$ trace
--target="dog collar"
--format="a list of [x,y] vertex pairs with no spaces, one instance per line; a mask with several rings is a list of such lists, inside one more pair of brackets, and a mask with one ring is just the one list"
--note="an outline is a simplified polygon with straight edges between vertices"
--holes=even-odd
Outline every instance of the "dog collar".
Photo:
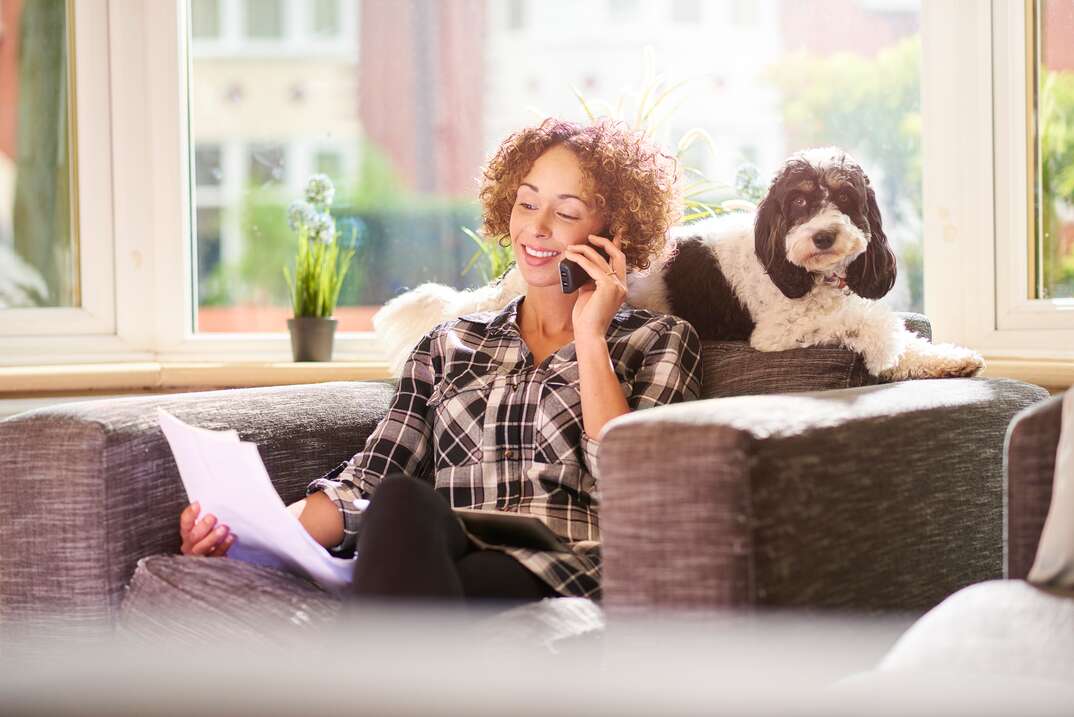
[[845,289],[847,285],[845,276],[841,276],[835,273],[824,275],[823,279],[823,283],[828,286],[839,289]]

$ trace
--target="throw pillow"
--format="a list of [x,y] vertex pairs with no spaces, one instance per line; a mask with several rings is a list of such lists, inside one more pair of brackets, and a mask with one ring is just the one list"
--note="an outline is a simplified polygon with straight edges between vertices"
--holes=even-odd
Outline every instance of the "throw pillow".
[[1027,577],[1028,582],[1055,587],[1074,589],[1074,389],[1067,391],[1063,399],[1060,437],[1056,457],[1054,482],[1050,506],[1039,543],[1034,563]]

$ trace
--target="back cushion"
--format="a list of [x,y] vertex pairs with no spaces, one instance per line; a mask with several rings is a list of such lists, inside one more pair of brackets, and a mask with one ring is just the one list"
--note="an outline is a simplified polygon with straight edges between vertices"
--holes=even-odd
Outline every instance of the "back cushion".
[[841,348],[815,347],[776,352],[759,352],[744,342],[702,342],[703,368],[702,398],[813,391],[854,387],[876,384],[879,380],[866,371],[862,360],[856,353]]
[[[776,352],[757,352],[745,342],[702,342],[703,372],[702,398],[813,391],[856,387],[876,384],[880,380],[868,373],[859,355],[846,349],[833,347],[815,347]],[[920,314],[900,313],[908,329],[931,340],[931,329],[928,319]]]

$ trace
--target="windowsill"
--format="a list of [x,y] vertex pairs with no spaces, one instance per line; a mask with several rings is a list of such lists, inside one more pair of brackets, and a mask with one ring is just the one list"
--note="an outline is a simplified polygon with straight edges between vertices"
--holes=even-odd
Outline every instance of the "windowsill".
[[[390,378],[387,364],[376,362],[236,362],[163,363],[152,362],[0,367],[0,397],[71,394],[82,392],[166,391],[286,385],[332,381],[380,380]],[[1060,391],[1074,385],[1074,361],[1027,359],[995,356],[986,358],[985,376],[1017,379]]]
[[150,362],[39,366],[0,367],[0,397],[6,397],[109,391],[163,391],[252,387],[340,381],[353,381],[390,378],[387,364],[371,362],[339,362],[226,363],[222,362],[176,363]]
[[1035,384],[1056,392],[1065,390],[1074,385],[1074,361],[1068,360],[1026,359],[1007,356],[985,356],[986,365],[983,375],[992,378],[1006,378],[1015,379]]

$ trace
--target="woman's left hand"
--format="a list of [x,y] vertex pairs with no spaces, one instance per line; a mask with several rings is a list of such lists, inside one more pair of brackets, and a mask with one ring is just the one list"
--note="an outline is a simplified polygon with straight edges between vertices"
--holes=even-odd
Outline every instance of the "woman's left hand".
[[[577,244],[566,247],[566,256],[581,266],[593,280],[578,288],[578,296],[572,312],[573,329],[576,343],[594,340],[605,341],[606,333],[612,319],[623,303],[627,295],[626,277],[626,259],[620,247],[621,240],[617,238],[613,240],[591,234],[588,239],[591,244]],[[609,257],[609,261],[605,260],[592,245],[601,246]]]

